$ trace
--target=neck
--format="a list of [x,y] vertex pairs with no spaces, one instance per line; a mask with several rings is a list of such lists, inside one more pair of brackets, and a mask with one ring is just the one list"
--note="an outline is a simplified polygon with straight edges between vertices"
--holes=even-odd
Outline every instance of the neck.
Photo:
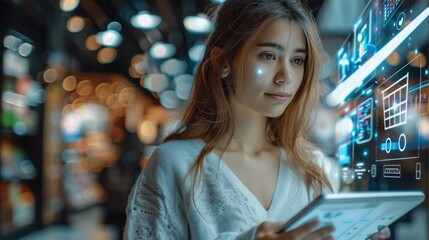
[[266,117],[247,108],[243,106],[233,105],[233,119],[235,127],[233,134],[232,139],[227,148],[227,150],[250,151],[258,151],[265,148],[270,144],[267,139],[266,125],[267,121]]

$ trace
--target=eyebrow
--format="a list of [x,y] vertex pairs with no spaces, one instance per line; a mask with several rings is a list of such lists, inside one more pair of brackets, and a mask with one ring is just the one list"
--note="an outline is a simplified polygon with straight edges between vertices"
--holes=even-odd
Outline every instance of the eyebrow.
[[[258,47],[271,47],[277,49],[281,50],[279,51],[284,51],[284,47],[281,45],[276,43],[270,42],[265,42],[257,44]],[[308,53],[307,49],[303,48],[297,48],[299,49],[295,49],[295,52],[302,53],[308,54],[306,53]]]

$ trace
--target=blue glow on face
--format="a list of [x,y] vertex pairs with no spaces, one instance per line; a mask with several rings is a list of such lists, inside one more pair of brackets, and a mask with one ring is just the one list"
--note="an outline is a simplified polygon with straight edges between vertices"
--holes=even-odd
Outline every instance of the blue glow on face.
[[263,80],[264,82],[264,76],[266,73],[266,69],[262,66],[259,65],[255,67],[255,77],[254,75],[256,82],[261,83]]

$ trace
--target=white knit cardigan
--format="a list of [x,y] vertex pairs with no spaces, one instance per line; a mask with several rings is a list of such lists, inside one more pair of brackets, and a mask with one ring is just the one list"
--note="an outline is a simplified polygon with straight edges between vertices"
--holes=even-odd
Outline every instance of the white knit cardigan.
[[[246,187],[223,161],[213,151],[205,157],[203,168],[204,176],[197,188],[194,202],[192,195],[192,188],[193,174],[185,177],[205,143],[201,140],[196,140],[189,140],[171,141],[160,145],[152,155],[147,165],[136,182],[129,197],[127,209],[127,221],[124,232],[124,239],[254,239],[255,232],[258,225],[264,221],[282,222],[286,221],[309,203],[315,197],[314,192],[302,177],[296,174],[289,166],[286,160],[284,150],[281,151],[279,174],[273,199],[268,210],[264,208],[258,200]],[[340,182],[339,169],[335,163],[320,152],[314,152],[314,160],[325,172],[335,191],[338,190]]]

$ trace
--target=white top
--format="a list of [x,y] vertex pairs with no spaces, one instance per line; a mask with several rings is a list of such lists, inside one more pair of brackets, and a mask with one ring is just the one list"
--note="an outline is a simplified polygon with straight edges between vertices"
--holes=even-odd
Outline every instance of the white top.
[[[194,173],[185,177],[205,143],[201,140],[182,140],[178,141],[170,141],[161,145],[155,150],[142,173],[137,180],[130,195],[127,210],[127,221],[124,232],[125,239],[254,239],[256,228],[262,221],[285,222],[314,199],[314,192],[302,177],[298,176],[287,164],[284,150],[281,151],[281,158],[277,184],[270,207],[267,211],[257,199],[223,161],[214,152],[210,152],[205,158],[203,167],[204,177],[197,189],[195,197],[195,205],[192,196],[192,184]],[[321,152],[316,152],[313,159],[325,172],[336,192],[339,187],[339,168],[334,162],[324,156]]]

